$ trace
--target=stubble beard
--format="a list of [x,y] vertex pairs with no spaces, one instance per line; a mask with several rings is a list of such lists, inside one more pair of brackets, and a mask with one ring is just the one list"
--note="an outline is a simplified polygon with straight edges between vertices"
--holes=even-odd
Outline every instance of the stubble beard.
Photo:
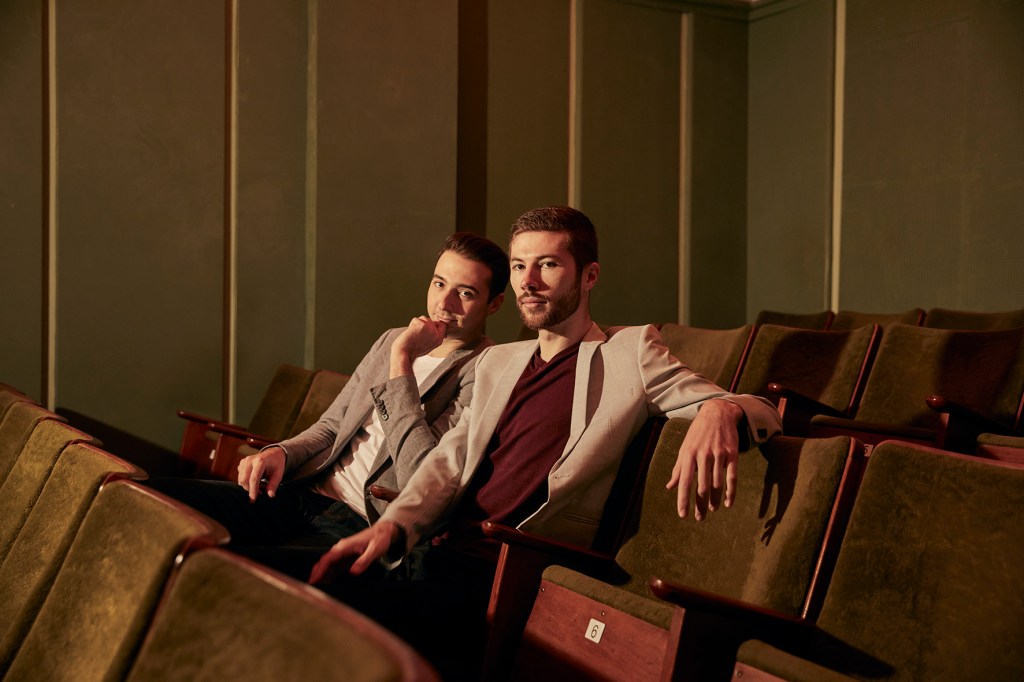
[[543,329],[548,329],[559,324],[569,318],[579,307],[581,300],[581,283],[577,280],[572,290],[562,297],[555,299],[548,299],[548,305],[543,312],[528,312],[523,309],[518,296],[516,300],[517,308],[524,326],[535,331]]

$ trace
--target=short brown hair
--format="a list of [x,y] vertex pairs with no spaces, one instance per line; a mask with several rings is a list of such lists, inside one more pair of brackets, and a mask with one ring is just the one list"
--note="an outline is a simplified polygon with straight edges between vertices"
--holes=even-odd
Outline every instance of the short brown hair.
[[587,216],[576,209],[564,206],[548,206],[527,211],[514,222],[511,229],[510,242],[520,233],[534,231],[562,232],[566,237],[566,248],[572,255],[578,270],[598,261],[598,242],[595,228]]
[[509,282],[510,272],[509,258],[504,250],[496,243],[482,236],[468,232],[456,232],[446,239],[442,248],[438,253],[438,257],[444,253],[450,251],[465,258],[481,263],[487,267],[491,273],[489,288],[488,301],[493,301],[495,297],[504,292]]

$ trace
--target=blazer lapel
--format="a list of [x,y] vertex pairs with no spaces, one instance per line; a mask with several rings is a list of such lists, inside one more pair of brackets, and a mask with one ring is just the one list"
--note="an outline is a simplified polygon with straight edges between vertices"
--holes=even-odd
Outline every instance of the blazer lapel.
[[562,455],[555,466],[556,469],[561,465],[575,447],[588,425],[592,416],[589,407],[589,393],[595,352],[608,338],[595,323],[582,340],[578,354],[577,361],[569,437]]

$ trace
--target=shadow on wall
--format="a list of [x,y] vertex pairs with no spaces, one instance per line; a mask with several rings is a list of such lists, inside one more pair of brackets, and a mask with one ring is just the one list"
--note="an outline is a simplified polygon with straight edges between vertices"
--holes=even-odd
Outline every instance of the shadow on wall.
[[100,440],[104,449],[142,468],[152,477],[177,475],[179,471],[179,462],[178,453],[167,449],[98,419],[58,406],[55,411],[68,420],[69,424]]

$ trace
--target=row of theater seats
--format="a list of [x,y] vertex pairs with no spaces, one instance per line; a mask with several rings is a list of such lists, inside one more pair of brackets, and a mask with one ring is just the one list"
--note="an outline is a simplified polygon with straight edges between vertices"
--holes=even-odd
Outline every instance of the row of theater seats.
[[10,387],[0,386],[0,678],[7,680],[253,680],[262,679],[437,680],[435,672],[411,648],[375,623],[310,587],[220,549],[229,539],[221,525],[138,484],[147,474],[132,463],[103,450],[97,441]]
[[505,542],[489,614],[491,625],[485,678],[539,681],[603,680],[926,680],[1020,679],[1024,670],[1024,587],[1019,578],[1024,559],[1024,467],[896,441],[884,441],[866,458],[862,445],[850,437],[806,438],[782,436],[741,455],[737,498],[731,509],[716,511],[699,523],[676,516],[674,491],[664,489],[689,423],[675,418],[666,423],[623,516],[605,515],[605,524],[615,525],[618,539],[613,552],[579,551],[507,528],[489,527],[487,533]]
[[942,329],[979,331],[1020,327],[1024,326],[1024,308],[998,312],[984,312],[939,308],[924,309],[914,308],[909,310],[895,313],[880,313],[846,310],[833,311],[825,310],[806,313],[797,313],[769,310],[761,310],[754,321],[756,325],[771,324],[822,330],[833,329],[837,330],[852,329],[868,324],[877,324],[881,326],[898,323]]
[[850,329],[816,330],[772,324],[750,325],[729,330],[705,329],[673,324],[660,325],[663,337],[670,350],[690,367],[735,392],[760,395],[774,402],[782,413],[786,435],[853,435],[869,446],[893,438],[980,456],[1024,461],[1024,327],[987,330],[959,330],[932,328],[895,322],[883,327],[874,323]]
[[[868,457],[857,439],[780,436],[742,455],[736,503],[698,523],[675,515],[675,492],[664,489],[689,422],[655,418],[640,432],[624,458],[593,550],[582,550],[495,525],[485,531],[504,544],[491,598],[485,679],[526,680],[605,679],[821,679],[951,680],[1017,677],[1024,671],[1024,591],[1017,575],[1024,559],[1024,467],[893,441],[881,442]],[[215,548],[227,540],[220,526],[135,484],[145,472],[101,450],[90,438],[27,400],[7,397],[0,429],[0,610],[0,661],[8,679],[209,679],[339,677],[346,679],[431,679],[432,672],[399,641],[309,588]]]

